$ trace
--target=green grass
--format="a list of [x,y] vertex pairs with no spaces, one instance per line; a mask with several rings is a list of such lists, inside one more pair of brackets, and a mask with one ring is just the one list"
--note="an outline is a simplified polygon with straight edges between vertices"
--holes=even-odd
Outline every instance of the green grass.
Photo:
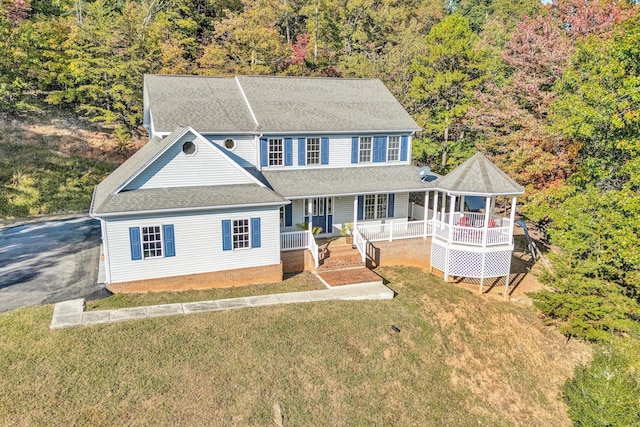
[[[589,355],[584,346],[573,341],[566,345],[556,330],[543,326],[533,309],[483,298],[442,282],[421,271],[407,268],[378,269],[398,295],[391,301],[327,302],[274,306],[151,319],[54,331],[48,330],[53,307],[25,308],[0,315],[0,425],[272,425],[272,406],[280,403],[288,426],[327,425],[569,425],[566,410],[559,398],[559,389],[580,359]],[[396,325],[402,332],[393,332],[389,326]]]
[[94,186],[107,176],[115,167],[102,161],[62,154],[52,150],[43,143],[21,143],[8,141],[14,137],[0,136],[0,217],[11,218],[60,213],[88,211]]
[[107,298],[86,302],[86,310],[100,310],[175,303],[181,303],[233,298],[271,294],[327,289],[310,271],[298,274],[293,275],[280,283],[261,285],[232,287],[206,290],[193,290],[177,292],[152,292],[137,294],[115,294]]

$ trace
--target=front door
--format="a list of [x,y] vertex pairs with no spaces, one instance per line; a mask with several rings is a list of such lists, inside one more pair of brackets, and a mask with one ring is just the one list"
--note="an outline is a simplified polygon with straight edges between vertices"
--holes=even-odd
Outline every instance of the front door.
[[[321,234],[331,234],[332,230],[333,214],[332,216],[333,204],[333,198],[314,198],[312,201],[312,227],[319,227],[322,229]],[[305,221],[309,222],[308,215],[305,217]],[[308,209],[308,201],[305,201],[305,205]]]

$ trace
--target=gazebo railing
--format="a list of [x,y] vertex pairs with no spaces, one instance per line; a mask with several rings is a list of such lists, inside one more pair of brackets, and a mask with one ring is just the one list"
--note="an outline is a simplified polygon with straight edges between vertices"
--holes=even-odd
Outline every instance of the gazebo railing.
[[[486,246],[510,244],[512,237],[512,230],[511,226],[504,226],[487,228],[481,227],[454,225],[452,228],[447,222],[436,221],[434,225],[434,233],[437,237],[454,243],[475,246]],[[510,223],[509,219],[501,218],[501,225]]]

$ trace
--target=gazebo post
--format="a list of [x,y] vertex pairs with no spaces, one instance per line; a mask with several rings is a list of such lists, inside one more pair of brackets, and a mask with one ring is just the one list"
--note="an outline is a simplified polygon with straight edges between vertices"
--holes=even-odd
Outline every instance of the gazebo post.
[[[434,203],[433,207],[432,226],[433,234],[435,235],[436,233],[437,219],[438,201],[439,191],[436,190],[434,193]],[[431,259],[430,264],[430,273],[433,273],[433,264]],[[431,256],[432,258],[432,253]]]
[[428,235],[428,218],[430,193],[431,193],[428,189],[426,192],[425,190],[425,198],[424,209],[425,209],[423,217],[424,224],[423,231],[423,240],[424,238],[425,240]]
[[[456,196],[450,194],[449,215],[449,242],[453,242],[454,230],[454,216],[455,210]],[[447,251],[447,256],[444,275],[444,280],[448,282],[449,280],[449,251]]]

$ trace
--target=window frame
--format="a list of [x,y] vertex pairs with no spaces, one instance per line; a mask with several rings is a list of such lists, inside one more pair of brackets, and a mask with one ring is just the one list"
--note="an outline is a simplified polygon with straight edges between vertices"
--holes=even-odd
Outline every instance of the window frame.
[[[401,140],[401,136],[388,136],[387,145],[387,157],[386,162],[400,162]],[[391,155],[395,152],[395,156]],[[393,144],[396,147],[392,147]]]
[[[231,236],[232,250],[238,250],[251,249],[251,223],[249,218],[242,218],[240,219],[233,219],[231,223]],[[240,225],[236,224],[242,222],[246,224]],[[240,246],[241,243],[244,246]]]
[[369,220],[384,219],[388,218],[389,194],[387,193],[381,193],[377,194],[372,194],[364,195],[363,204],[363,220]]
[[[305,152],[306,150],[305,157],[306,165],[321,165],[321,137],[307,137],[305,143]],[[312,144],[317,148],[313,150],[311,149],[312,145]],[[312,163],[311,159],[315,160]]]
[[285,155],[284,150],[284,138],[267,138],[267,166],[270,167],[284,166],[284,159]]
[[358,163],[371,163],[373,154],[373,136],[360,136],[358,140]]
[[[164,234],[162,225],[152,225],[150,226],[140,226],[140,246],[142,257],[142,259],[164,258],[165,256]],[[144,238],[152,235],[157,238],[153,240],[148,240],[146,242]],[[150,232],[147,230],[152,228],[158,229],[156,231]],[[149,246],[145,248],[148,245],[154,245],[153,249]],[[146,255],[153,252],[155,255]],[[147,231],[145,234],[145,228]]]

